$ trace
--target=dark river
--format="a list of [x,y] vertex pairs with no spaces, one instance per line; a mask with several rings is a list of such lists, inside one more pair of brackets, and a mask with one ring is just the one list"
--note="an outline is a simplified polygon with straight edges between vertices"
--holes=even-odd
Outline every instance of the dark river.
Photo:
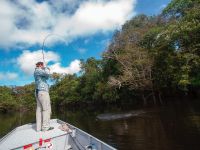
[[[200,101],[195,101],[191,102],[171,102],[162,106],[156,107],[154,106],[143,109],[125,109],[115,108],[108,110],[95,111],[83,109],[78,111],[70,111],[54,112],[52,118],[58,118],[62,120],[66,121],[78,127],[100,139],[113,146],[120,150],[200,150]],[[22,114],[18,113],[0,114],[0,137],[6,134],[12,129],[20,125],[36,121],[35,120],[35,112],[27,112],[29,113]],[[101,114],[108,119],[102,119],[104,120],[97,119],[97,115]],[[115,119],[115,114],[118,116]],[[131,113],[133,115],[126,115]]]

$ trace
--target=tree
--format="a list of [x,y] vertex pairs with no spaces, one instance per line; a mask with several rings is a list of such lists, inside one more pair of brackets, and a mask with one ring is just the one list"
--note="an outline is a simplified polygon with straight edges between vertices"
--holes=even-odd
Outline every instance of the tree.
[[[103,55],[109,59],[112,59],[116,61],[119,65],[119,69],[120,71],[118,75],[116,75],[110,76],[109,81],[108,83],[112,86],[122,87],[125,86],[132,90],[140,90],[144,92],[145,91],[153,91],[153,85],[151,71],[152,73],[153,58],[149,55],[148,51],[140,46],[140,42],[147,31],[155,24],[152,23],[156,20],[154,18],[150,18],[144,15],[142,15],[134,18],[128,22],[122,27],[122,31],[117,33],[107,52],[107,53]],[[146,103],[146,100],[143,94],[144,103]]]
[[79,89],[82,97],[84,101],[92,101],[93,99],[93,95],[95,91],[97,82],[101,80],[101,76],[102,70],[101,62],[100,61],[95,59],[95,58],[92,57],[88,59],[87,60],[86,62],[82,61],[82,65],[81,66],[82,70],[82,74],[80,78],[80,82]]
[[188,91],[188,87],[199,84],[199,61],[199,52],[200,28],[199,23],[200,25],[200,0],[173,0],[165,9],[162,14],[163,14],[166,25],[164,26],[157,26],[151,29],[144,37],[142,41],[144,47],[149,49],[150,53],[153,55],[155,62],[154,60],[153,70],[154,84],[158,89],[169,88],[175,90],[180,89],[186,92]]
[[162,14],[167,17],[172,18],[180,18],[186,15],[187,11],[193,8],[198,5],[199,5],[200,1],[198,0],[172,0],[168,5],[163,11]]
[[61,80],[57,82],[50,88],[50,92],[51,100],[53,105],[58,107],[66,105],[70,103],[75,103],[79,101],[80,101],[80,95],[77,90],[78,90],[79,80],[76,75],[65,75]]
[[12,89],[8,87],[4,86],[0,86],[0,110],[5,111],[10,110],[14,109],[13,110],[18,106],[17,102],[12,95]]

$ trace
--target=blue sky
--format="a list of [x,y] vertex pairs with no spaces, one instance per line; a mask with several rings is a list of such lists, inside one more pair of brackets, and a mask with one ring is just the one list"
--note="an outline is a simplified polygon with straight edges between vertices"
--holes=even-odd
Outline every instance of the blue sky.
[[132,17],[138,14],[155,15],[161,12],[161,11],[171,0],[56,0],[58,1],[50,0],[28,0],[30,1],[22,0],[0,0],[0,20],[2,20],[0,30],[0,85],[22,85],[30,83],[34,81],[33,78],[34,64],[42,59],[41,47],[43,39],[50,33],[58,34],[59,36],[54,35],[47,37],[45,44],[45,60],[48,64],[52,72],[64,73],[69,74],[80,72],[80,59],[86,59],[90,57],[101,58],[101,54],[106,48],[112,38],[114,31],[118,29],[128,20]]

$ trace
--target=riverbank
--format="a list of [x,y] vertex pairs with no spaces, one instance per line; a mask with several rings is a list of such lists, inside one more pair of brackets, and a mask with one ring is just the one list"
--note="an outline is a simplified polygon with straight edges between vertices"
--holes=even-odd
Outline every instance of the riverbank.
[[[192,101],[197,101],[200,99],[198,94],[193,92],[194,93],[190,93],[186,94],[182,92],[176,93],[177,94],[168,92],[159,97],[156,94],[156,100],[155,100],[151,97],[146,98],[146,103],[144,103],[143,99],[140,97],[135,97],[127,99],[119,99],[115,101],[111,101],[107,102],[99,100],[97,101],[85,101],[87,102],[80,101],[65,103],[60,103],[60,104],[52,102],[52,109],[57,111],[58,110],[63,110],[65,109],[73,111],[85,109],[88,110],[100,110],[100,111],[105,109],[120,108],[121,110],[142,108],[155,107],[162,106],[170,102],[176,102],[185,103],[189,101],[194,102]],[[35,110],[36,107],[35,98],[33,95],[32,100],[28,106],[28,108],[26,104],[19,104],[11,106],[5,106],[1,108],[0,107],[0,111],[1,113],[18,112],[22,112],[22,113]]]

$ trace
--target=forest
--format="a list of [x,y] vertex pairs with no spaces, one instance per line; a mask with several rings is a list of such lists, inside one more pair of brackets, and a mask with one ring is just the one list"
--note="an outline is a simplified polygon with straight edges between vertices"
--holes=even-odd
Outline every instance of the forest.
[[[153,16],[147,16],[142,14],[135,16],[124,24],[121,29],[115,32],[110,43],[102,55],[100,60],[92,57],[85,60],[81,60],[81,74],[67,75],[53,73],[50,80],[54,83],[50,88],[50,93],[52,105],[57,108],[64,106],[75,106],[77,107],[95,105],[107,105],[122,104],[126,103],[148,105],[148,103],[161,104],[168,98],[178,98],[190,97],[196,99],[200,97],[200,0],[172,0],[159,15]],[[28,110],[35,109],[34,82],[27,85],[13,88],[6,86],[0,86],[0,111],[17,110]]]

